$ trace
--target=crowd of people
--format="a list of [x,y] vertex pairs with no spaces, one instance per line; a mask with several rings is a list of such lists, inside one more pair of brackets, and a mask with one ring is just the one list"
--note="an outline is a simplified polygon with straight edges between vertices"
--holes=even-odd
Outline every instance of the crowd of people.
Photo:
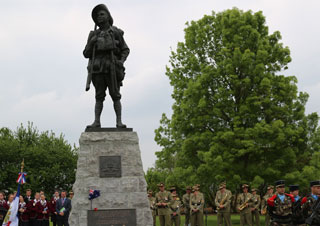
[[[25,196],[19,195],[19,206],[18,210],[19,222],[19,226],[49,226],[49,220],[53,221],[53,226],[69,226],[68,222],[69,214],[71,210],[71,200],[73,196],[73,191],[69,192],[69,197],[67,197],[67,192],[63,190],[60,194],[57,190],[52,197],[47,199],[43,191],[37,192],[32,197],[32,193],[31,189],[27,189]],[[4,192],[0,192],[0,225],[2,225],[10,206],[14,199],[17,193],[9,194],[7,200]]]
[[[215,197],[215,205],[217,213],[217,218],[218,226],[232,226],[231,217],[232,204],[236,209],[240,216],[240,225],[256,226],[260,226],[260,216],[265,214],[265,226],[304,226],[308,225],[315,226],[320,226],[320,181],[310,181],[310,193],[304,197],[299,197],[299,185],[289,185],[289,189],[290,193],[285,193],[285,180],[279,180],[273,185],[268,186],[266,194],[262,197],[258,194],[256,188],[252,188],[250,193],[248,184],[242,184],[242,193],[238,194],[233,202],[233,197],[231,191],[227,189],[226,182],[221,183]],[[171,187],[167,192],[163,183],[158,184],[159,190],[153,198],[153,191],[148,191],[148,196],[154,223],[155,226],[157,217],[159,218],[160,226],[181,226],[181,213],[185,214],[185,226],[204,226],[204,196],[200,191],[200,185],[191,186],[186,187],[186,192],[180,200],[177,194],[175,187]]]

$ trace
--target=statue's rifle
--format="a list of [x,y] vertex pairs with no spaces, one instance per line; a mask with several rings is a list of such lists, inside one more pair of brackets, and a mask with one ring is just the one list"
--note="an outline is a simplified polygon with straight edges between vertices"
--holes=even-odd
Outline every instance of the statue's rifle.
[[[93,51],[91,59],[89,59],[88,76],[87,74],[86,89],[84,90],[89,91],[90,87],[90,86],[92,79],[93,66],[95,58],[95,54],[96,48],[94,43],[93,50]],[[94,30],[94,34],[97,28],[97,25],[95,23]]]

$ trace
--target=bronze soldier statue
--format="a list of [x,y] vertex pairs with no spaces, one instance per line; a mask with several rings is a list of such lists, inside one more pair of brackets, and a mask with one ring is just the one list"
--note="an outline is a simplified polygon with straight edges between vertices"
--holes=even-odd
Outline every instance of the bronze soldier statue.
[[95,88],[95,97],[96,101],[95,106],[95,119],[93,123],[86,128],[101,128],[100,118],[102,111],[107,89],[109,89],[109,93],[113,101],[115,113],[116,113],[116,128],[126,128],[126,125],[122,124],[121,113],[122,109],[120,99],[121,99],[120,88],[125,73],[124,72],[125,69],[123,65],[129,54],[129,49],[123,37],[124,32],[120,29],[114,26],[113,25],[113,19],[107,7],[103,4],[98,4],[92,11],[92,18],[96,26],[94,30],[90,32],[87,43],[83,52],[85,58],[89,58],[88,71],[88,76],[86,88],[86,91],[90,89],[90,83],[92,82]]

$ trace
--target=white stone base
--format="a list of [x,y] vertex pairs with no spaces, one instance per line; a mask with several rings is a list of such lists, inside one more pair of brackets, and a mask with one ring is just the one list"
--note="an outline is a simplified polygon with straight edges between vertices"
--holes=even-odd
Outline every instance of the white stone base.
[[[69,218],[70,226],[92,226],[87,224],[87,211],[90,210],[90,202],[88,198],[90,189],[100,190],[100,197],[94,199],[92,207],[99,210],[108,209],[136,209],[136,213],[137,217],[136,221],[138,226],[152,226],[153,222],[146,191],[147,187],[142,166],[141,155],[139,145],[138,137],[136,132],[83,132],[80,138],[80,147],[79,156],[77,164],[76,180],[73,186],[74,196],[72,200],[72,211]],[[99,156],[121,156],[121,163],[122,177],[114,178],[99,178]]]

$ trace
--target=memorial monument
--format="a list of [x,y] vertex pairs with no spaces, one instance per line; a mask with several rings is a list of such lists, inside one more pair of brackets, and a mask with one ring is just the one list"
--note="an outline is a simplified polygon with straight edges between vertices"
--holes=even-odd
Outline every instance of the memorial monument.
[[[129,53],[129,49],[124,40],[123,36],[124,32],[113,25],[113,20],[109,11],[105,5],[99,4],[92,11],[92,18],[95,23],[95,30],[90,32],[87,44],[83,53],[85,57],[89,59],[86,90],[90,90],[91,80],[95,88],[95,121],[86,128],[85,132],[81,134],[76,176],[76,180],[73,186],[74,196],[72,200],[72,209],[69,220],[70,226],[153,226],[153,221],[147,195],[147,187],[142,166],[141,155],[137,133],[122,123],[121,114],[120,90],[124,76],[124,63]],[[101,128],[100,118],[107,89],[112,99],[117,120],[115,128]],[[100,190],[100,196],[90,203],[88,198],[90,189]]]

